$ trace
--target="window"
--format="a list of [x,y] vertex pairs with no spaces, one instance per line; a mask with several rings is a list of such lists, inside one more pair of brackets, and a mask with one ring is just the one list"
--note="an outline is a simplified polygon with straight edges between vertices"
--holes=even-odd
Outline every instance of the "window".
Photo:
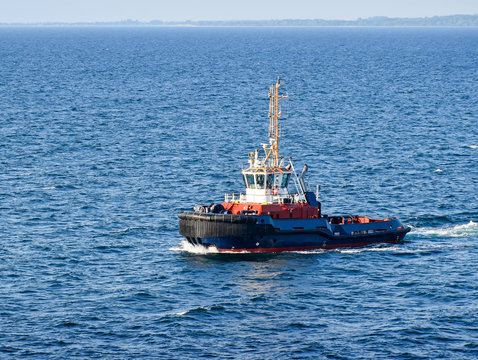
[[274,174],[269,174],[265,175],[267,176],[266,184],[266,188],[268,189],[272,189],[273,185]]
[[250,174],[247,174],[245,175],[247,183],[247,187],[252,189],[256,188],[254,179],[254,175]]
[[278,173],[277,172],[274,176],[274,187],[278,187],[279,189],[282,179],[282,174]]
[[256,177],[256,188],[259,189],[264,189],[264,181],[265,175],[263,174],[257,174]]
[[291,174],[289,173],[285,173],[287,174],[284,174],[282,178],[282,182],[281,186],[282,188],[286,188],[288,185],[288,184],[290,177]]

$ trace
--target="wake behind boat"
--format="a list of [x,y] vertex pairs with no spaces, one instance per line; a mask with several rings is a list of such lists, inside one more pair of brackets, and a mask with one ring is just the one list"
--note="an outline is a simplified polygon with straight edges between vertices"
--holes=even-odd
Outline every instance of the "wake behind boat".
[[[179,214],[179,232],[194,246],[214,247],[221,252],[275,252],[364,246],[379,243],[397,243],[402,241],[411,228],[404,226],[397,218],[375,219],[360,215],[330,216],[322,214],[322,208],[319,198],[319,187],[312,193],[305,182],[305,175],[308,169],[306,164],[300,174],[296,173],[291,157],[286,165],[283,157],[279,156],[280,121],[281,114],[279,101],[288,96],[279,94],[281,83],[279,78],[269,91],[269,143],[262,145],[263,149],[249,153],[248,167],[241,172],[246,189],[245,194],[226,194],[223,204],[213,204],[209,206],[196,205],[193,212],[183,212]],[[295,183],[296,193],[289,192],[289,185],[291,181]]]

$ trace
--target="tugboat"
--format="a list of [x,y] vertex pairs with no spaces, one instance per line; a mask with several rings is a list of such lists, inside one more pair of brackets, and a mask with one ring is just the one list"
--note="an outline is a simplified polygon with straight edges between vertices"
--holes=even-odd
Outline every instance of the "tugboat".
[[[246,189],[245,194],[226,194],[223,204],[196,205],[193,212],[179,212],[179,232],[193,246],[213,247],[220,252],[276,252],[321,249],[331,249],[345,247],[357,247],[381,243],[400,243],[411,229],[403,225],[397,218],[375,219],[360,215],[333,216],[324,215],[319,200],[319,186],[313,193],[307,186],[304,177],[308,169],[306,164],[300,174],[296,173],[291,157],[286,165],[279,153],[280,126],[278,121],[281,117],[280,100],[289,97],[278,92],[282,84],[279,78],[269,91],[269,144],[262,144],[262,151],[257,149],[249,154],[248,167],[242,170],[242,176]],[[295,183],[296,193],[290,193],[288,187],[291,181]]]

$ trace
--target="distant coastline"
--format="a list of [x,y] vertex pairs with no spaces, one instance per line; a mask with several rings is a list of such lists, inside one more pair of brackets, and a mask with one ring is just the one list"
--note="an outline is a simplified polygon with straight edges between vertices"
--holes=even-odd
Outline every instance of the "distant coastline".
[[335,20],[313,19],[289,19],[267,20],[257,20],[203,21],[172,21],[154,20],[147,22],[129,19],[115,22],[77,22],[73,23],[61,22],[15,23],[0,23],[0,26],[172,26],[183,27],[187,26],[192,27],[363,27],[471,27],[478,27],[478,14],[472,15],[454,15],[413,18],[393,18],[378,16],[379,17],[361,18],[354,20]]

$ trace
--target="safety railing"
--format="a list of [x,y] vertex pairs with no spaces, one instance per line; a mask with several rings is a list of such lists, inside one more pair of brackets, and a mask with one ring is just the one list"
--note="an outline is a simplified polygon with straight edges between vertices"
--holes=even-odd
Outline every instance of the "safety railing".
[[241,193],[225,193],[225,202],[241,202],[245,201],[245,195]]

